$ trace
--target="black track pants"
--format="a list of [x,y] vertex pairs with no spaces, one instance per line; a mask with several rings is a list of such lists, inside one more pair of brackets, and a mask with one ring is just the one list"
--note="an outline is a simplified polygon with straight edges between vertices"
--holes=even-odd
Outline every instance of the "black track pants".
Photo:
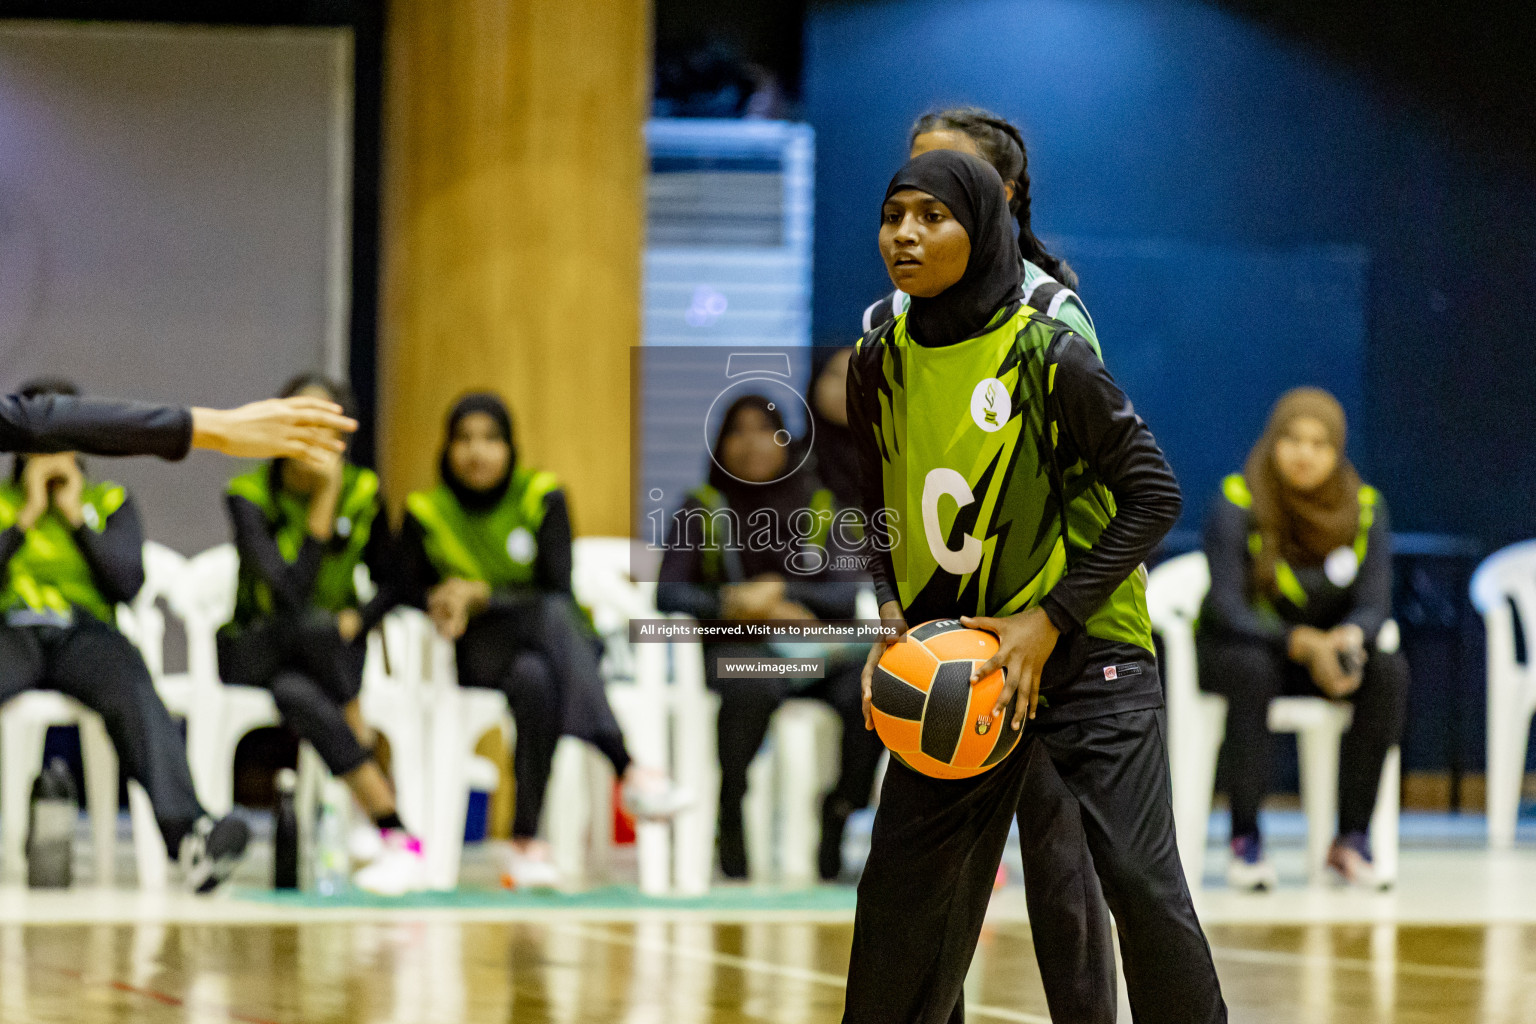
[[174,857],[184,836],[204,812],[195,793],[181,733],[154,689],[152,679],[137,649],[115,629],[79,611],[77,623],[66,628],[0,625],[0,703],[30,689],[50,689],[63,693],[101,715],[125,774],[145,788],[169,853]]
[[[1036,815],[1035,800],[1054,786],[1028,778],[1044,756],[1079,809],[1082,834],[1103,894],[1117,924],[1133,1014],[1137,1024],[1214,1024],[1228,1019],[1208,946],[1196,917],[1177,854],[1161,710],[1149,708],[1058,724],[1031,724],[1019,750],[991,771],[969,781],[932,780],[893,762],[888,771],[872,836],[871,852],[860,886],[844,1021],[850,1024],[956,1024],[963,1020],[962,987],[980,931],[1012,816],[1038,827],[1047,812]],[[1105,967],[1106,949],[1085,947],[1077,967],[1085,976],[1060,989],[1090,993],[1101,984],[1113,1000],[1112,967]],[[1071,923],[1084,890],[1060,896],[1064,909],[1042,921],[1031,916],[1035,945],[1063,947],[1080,940],[1057,934],[1062,918]],[[1065,847],[1054,855],[1067,865],[1080,853]],[[1072,967],[1052,952],[1052,972]],[[1031,902],[1054,898],[1048,891],[1036,893]],[[1067,827],[1059,832],[1062,843],[1073,843]]]

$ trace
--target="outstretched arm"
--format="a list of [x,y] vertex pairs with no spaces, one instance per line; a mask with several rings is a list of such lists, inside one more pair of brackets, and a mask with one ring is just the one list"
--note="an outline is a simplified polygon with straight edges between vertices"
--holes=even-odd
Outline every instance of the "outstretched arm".
[[27,398],[15,395],[0,396],[0,450],[33,453],[68,451],[110,456],[146,454],[172,460],[183,458],[191,448],[205,448],[240,457],[259,458],[289,457],[307,460],[324,452],[340,451],[344,446],[341,435],[355,431],[357,423],[342,415],[339,405],[309,396],[259,401],[229,410],[169,406],[138,402],[52,394]]

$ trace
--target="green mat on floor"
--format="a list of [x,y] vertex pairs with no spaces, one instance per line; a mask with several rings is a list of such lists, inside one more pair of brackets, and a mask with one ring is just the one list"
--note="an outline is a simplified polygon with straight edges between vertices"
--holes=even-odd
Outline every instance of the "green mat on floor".
[[720,887],[701,897],[650,897],[631,886],[610,886],[575,892],[539,891],[518,892],[503,890],[464,888],[451,891],[416,893],[398,898],[386,898],[351,889],[330,898],[303,891],[239,888],[232,891],[234,898],[278,906],[311,909],[366,908],[370,909],[547,910],[573,909],[592,910],[654,910],[851,912],[855,907],[856,890],[849,886],[823,886],[794,890],[736,886]]

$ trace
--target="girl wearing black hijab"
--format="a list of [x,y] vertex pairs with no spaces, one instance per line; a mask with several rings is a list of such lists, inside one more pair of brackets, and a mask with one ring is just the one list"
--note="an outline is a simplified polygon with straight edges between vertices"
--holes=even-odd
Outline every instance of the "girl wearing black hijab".
[[[783,419],[772,403],[758,395],[743,395],[728,408],[718,429],[707,483],[692,492],[674,519],[660,570],[657,603],[661,611],[686,613],[698,619],[737,621],[852,618],[858,584],[850,580],[836,580],[829,569],[838,546],[835,533],[823,518],[816,532],[802,538],[786,532],[802,510],[831,512],[836,506],[832,493],[803,470],[792,470]],[[722,871],[730,878],[745,878],[748,873],[742,815],[748,768],[765,738],[773,713],[791,696],[825,700],[842,718],[841,772],[835,788],[824,798],[818,871],[825,880],[835,880],[841,872],[841,845],[847,816],[868,804],[880,751],[878,739],[864,729],[858,660],[836,660],[837,648],[823,652],[827,661],[824,678],[750,678],[722,675],[719,659],[773,657],[776,653],[765,643],[705,643],[707,685],[721,696],[717,745],[722,773],[719,803],[719,846]],[[771,521],[783,532],[784,543],[773,545],[744,542]]]
[[536,837],[556,741],[564,733],[594,744],[609,759],[622,782],[626,806],[640,818],[668,817],[688,802],[660,771],[633,763],[607,698],[599,668],[599,644],[586,625],[571,593],[572,533],[565,495],[553,474],[518,464],[509,409],[497,395],[479,392],[462,397],[449,414],[437,488],[408,495],[402,537],[406,599],[427,611],[442,636],[455,642],[460,685],[497,689],[506,694],[518,729],[512,765],[518,788],[508,877],[518,886],[547,886],[559,882],[547,845]]
[[[930,779],[893,760],[887,772],[860,888],[844,1021],[940,1024],[963,1019],[962,989],[1011,822],[1017,812],[1025,845],[1074,835],[1047,820],[1065,795],[1076,802],[1093,866],[1117,923],[1131,1004],[1138,1024],[1203,1024],[1227,1019],[1211,957],[1192,905],[1175,846],[1158,676],[1145,601],[1143,560],[1177,518],[1181,505],[1177,483],[1150,432],[1083,338],[1019,304],[1021,269],[1001,178],[990,165],[968,154],[937,150],[911,159],[891,180],[882,207],[880,249],[894,285],[913,297],[907,312],[862,338],[849,369],[848,412],[862,468],[865,519],[876,543],[873,574],[882,617],[916,623],[945,618],[997,634],[1000,650],[972,672],[974,681],[1002,668],[1006,684],[987,725],[1024,731],[1015,751],[984,774],[965,780]],[[1032,916],[1037,948],[1070,943],[1052,929],[1067,915]],[[1103,948],[1085,948],[1079,967],[1090,977],[1106,977]],[[883,642],[871,649],[863,679],[866,710]],[[1082,902],[1085,891],[1039,892],[1039,900]]]

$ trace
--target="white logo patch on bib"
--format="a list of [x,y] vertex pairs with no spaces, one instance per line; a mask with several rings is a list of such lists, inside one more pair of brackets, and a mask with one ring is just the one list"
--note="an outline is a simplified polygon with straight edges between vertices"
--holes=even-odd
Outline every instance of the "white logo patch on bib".
[[1360,566],[1359,560],[1351,548],[1342,546],[1330,552],[1324,563],[1324,572],[1329,581],[1335,586],[1341,589],[1348,587],[1356,580]]
[[1001,429],[1011,416],[1011,398],[1005,385],[996,378],[986,378],[977,384],[971,397],[970,408],[972,419],[981,430],[988,432],[994,432]]
[[506,544],[507,553],[514,561],[520,564],[527,564],[533,561],[536,553],[536,543],[534,537],[526,528],[518,527],[509,534]]

